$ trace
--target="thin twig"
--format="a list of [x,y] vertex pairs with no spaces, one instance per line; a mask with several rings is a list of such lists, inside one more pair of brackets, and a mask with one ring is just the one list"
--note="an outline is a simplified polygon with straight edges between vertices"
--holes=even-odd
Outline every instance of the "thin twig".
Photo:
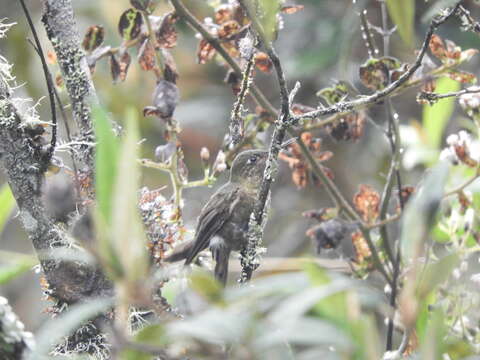
[[454,92],[449,92],[440,94],[432,92],[421,92],[419,95],[419,99],[425,100],[429,102],[429,103],[433,103],[441,99],[452,97],[458,97],[465,94],[480,93],[480,87],[476,86],[472,86],[472,87],[467,88]]
[[445,15],[432,20],[420,50],[415,61],[409,69],[399,77],[399,79],[391,83],[382,90],[380,90],[371,95],[363,96],[351,101],[344,102],[340,102],[331,106],[302,114],[293,117],[294,122],[302,119],[315,118],[322,116],[348,112],[362,108],[380,101],[404,84],[411,78],[421,65],[422,61],[430,42],[432,36],[438,27],[448,20],[452,16],[454,15],[461,2],[459,0],[456,5],[451,8]]
[[232,145],[236,145],[241,141],[244,136],[244,125],[242,117],[243,107],[250,86],[252,81],[252,73],[255,62],[254,59],[255,55],[255,51],[252,44],[251,54],[249,55],[242,78],[240,91],[238,95],[237,99],[234,105],[231,116],[230,129],[230,136]]
[[474,20],[472,16],[470,15],[470,11],[469,11],[461,5],[462,6],[459,6],[458,10],[461,16],[463,15],[467,21],[469,25],[468,27],[472,30],[477,33],[480,33],[480,24],[479,22]]
[[366,16],[367,15],[367,11],[368,10],[364,9],[359,12],[361,23],[362,38],[363,37],[364,38],[368,54],[370,58],[373,58],[378,55],[379,52],[377,47],[376,47],[374,39],[370,30],[370,26],[368,22],[368,20]]
[[[382,221],[385,219],[395,180],[397,185],[401,212],[403,212],[402,182],[399,168],[401,155],[401,143],[399,127],[399,119],[394,114],[391,98],[387,98],[385,102],[385,112],[388,122],[387,138],[390,144],[392,154],[391,165],[381,201],[380,220]],[[390,306],[396,308],[397,287],[397,283],[400,271],[401,261],[401,257],[400,248],[397,243],[396,257],[395,259],[390,245],[390,241],[387,227],[387,223],[380,227],[380,232],[384,247],[393,269],[391,286],[392,290],[390,298]],[[388,29],[388,19],[387,8],[385,0],[380,0],[381,5],[382,23],[383,48],[385,57],[389,56],[390,33]],[[393,333],[394,321],[393,316],[389,318],[387,329],[386,351],[391,351],[393,344]],[[390,84],[390,77],[388,81]]]
[[[169,0],[175,9],[176,13],[182,18],[210,44],[219,54],[239,77],[241,77],[242,71],[240,66],[222,45],[218,39],[208,32],[208,31],[190,12],[184,5],[181,0]],[[250,92],[253,96],[259,105],[272,115],[277,116],[278,112],[265,96],[258,88],[255,84],[252,84],[250,88]]]
[[[65,127],[66,132],[66,136],[69,143],[73,143],[71,135],[70,127],[68,123],[68,120],[63,103],[55,86],[53,86],[54,95],[59,107],[61,116]],[[75,188],[78,196],[80,196],[80,187],[78,179],[78,168],[77,168],[74,154],[73,149],[69,151],[71,159],[74,172],[75,184]],[[30,39],[27,39],[39,57],[41,57],[40,51]],[[53,76],[47,67],[48,74],[51,80]],[[60,150],[56,144],[55,151]]]
[[282,68],[280,60],[271,43],[266,37],[256,15],[251,13],[248,5],[245,0],[238,1],[242,6],[248,18],[252,21],[253,27],[273,64],[276,74],[280,90],[281,108],[280,114],[275,124],[275,128],[272,137],[267,162],[257,201],[249,221],[248,240],[247,246],[242,250],[241,255],[242,270],[241,281],[244,282],[250,280],[254,270],[258,267],[258,257],[257,250],[262,240],[264,221],[265,209],[268,197],[269,197],[271,184],[274,179],[274,174],[273,174],[280,149],[287,132],[287,128],[291,125],[290,118],[289,96],[284,72]]
[[449,197],[453,195],[459,194],[461,192],[467,187],[477,180],[480,176],[480,168],[477,168],[477,169],[474,175],[464,183],[453,189],[447,192],[443,195],[444,198]]
[[57,139],[57,122],[55,101],[54,94],[53,83],[44,54],[43,50],[30,14],[28,9],[25,4],[24,0],[19,0],[26,18],[35,41],[37,52],[40,58],[47,86],[51,111],[52,121],[52,131],[50,145],[44,159],[44,170],[47,167],[54,153],[55,148]]

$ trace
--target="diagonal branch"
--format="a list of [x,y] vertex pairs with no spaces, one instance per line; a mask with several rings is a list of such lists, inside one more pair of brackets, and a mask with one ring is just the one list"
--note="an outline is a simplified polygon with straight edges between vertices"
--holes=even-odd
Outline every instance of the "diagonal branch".
[[302,119],[311,119],[327,115],[331,115],[339,113],[351,112],[383,100],[386,97],[391,94],[397,89],[404,84],[411,78],[421,65],[433,34],[434,34],[438,27],[444,23],[455,14],[462,1],[463,0],[456,2],[456,5],[449,9],[446,14],[433,19],[430,25],[420,50],[415,61],[409,69],[399,77],[399,79],[391,83],[385,88],[370,95],[360,97],[354,100],[346,102],[340,102],[329,107],[324,108],[312,111],[292,117],[295,121],[299,121]]
[[250,218],[248,234],[248,242],[246,248],[242,250],[241,255],[242,270],[241,279],[242,282],[250,280],[254,270],[258,267],[258,249],[262,241],[263,232],[265,221],[264,221],[271,184],[276,174],[277,158],[288,129],[291,125],[290,121],[291,117],[290,113],[289,96],[285,77],[280,60],[271,43],[266,38],[255,14],[252,14],[245,0],[239,0],[249,19],[251,19],[254,29],[258,35],[274,67],[279,85],[280,90],[281,108],[280,114],[276,121],[269,150],[269,153],[263,178],[260,188],[258,199]]
[[[48,37],[55,51],[61,71],[71,103],[72,108],[73,118],[79,128],[81,140],[89,143],[93,143],[94,139],[91,110],[93,105],[98,103],[85,55],[80,46],[80,40],[74,16],[71,0],[44,0],[44,9],[42,20]],[[85,163],[89,169],[93,171],[93,149],[85,146],[82,150],[84,156],[79,157],[86,162]]]

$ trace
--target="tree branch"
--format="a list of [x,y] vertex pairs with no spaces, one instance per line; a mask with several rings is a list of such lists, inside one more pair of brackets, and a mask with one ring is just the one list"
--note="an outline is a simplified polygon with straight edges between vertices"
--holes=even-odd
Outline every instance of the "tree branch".
[[[72,108],[73,118],[80,132],[81,141],[94,142],[94,138],[91,111],[92,105],[99,103],[90,77],[90,73],[85,55],[80,46],[80,39],[77,28],[72,7],[71,0],[44,0],[44,9],[42,20],[48,37],[56,53],[61,72],[70,98]],[[93,148],[89,147],[82,147],[83,156],[79,157],[87,166],[92,172],[94,168]]]
[[48,256],[52,249],[65,248],[71,248],[71,243],[65,231],[55,225],[51,218],[47,214],[42,199],[41,187],[44,180],[44,170],[41,166],[44,154],[41,144],[37,144],[29,134],[29,122],[24,120],[22,116],[10,99],[11,92],[7,79],[0,77],[0,165],[5,171],[8,182],[19,208],[20,218],[37,254],[49,286],[49,295],[61,302],[68,303],[76,302],[90,296],[102,296],[111,293],[112,287],[99,270],[86,264],[58,259]]
[[316,110],[299,115],[293,117],[294,121],[299,121],[302,119],[315,118],[327,115],[349,112],[356,110],[378,102],[382,100],[408,81],[418,69],[421,65],[422,61],[430,42],[432,36],[438,27],[448,20],[452,16],[453,16],[459,7],[462,1],[463,0],[456,2],[456,5],[449,9],[445,15],[435,18],[432,20],[420,50],[415,61],[410,68],[395,81],[391,83],[385,88],[370,95],[360,97],[354,100],[346,102],[340,102],[329,107]]

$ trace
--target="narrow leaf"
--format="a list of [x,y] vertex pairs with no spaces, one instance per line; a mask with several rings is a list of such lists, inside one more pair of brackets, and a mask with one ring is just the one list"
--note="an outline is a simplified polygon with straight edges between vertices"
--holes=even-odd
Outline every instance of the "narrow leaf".
[[28,271],[35,265],[35,261],[23,261],[15,264],[5,265],[0,267],[0,285],[4,285],[17,277]]
[[10,215],[15,204],[15,200],[8,184],[4,184],[0,189],[0,232],[2,231]]
[[420,298],[424,298],[426,296],[439,285],[448,279],[451,274],[453,270],[459,263],[459,258],[457,254],[451,254],[444,257],[438,261],[434,263],[427,265],[425,269],[419,277],[418,281],[417,290],[417,294]]
[[96,168],[95,173],[95,182],[96,193],[99,211],[102,217],[102,222],[110,223],[112,203],[113,185],[117,173],[118,149],[118,141],[113,131],[110,123],[104,110],[100,108],[95,108],[93,112],[95,134],[97,140],[97,144],[95,156],[95,164]]
[[259,19],[262,25],[267,40],[273,41],[277,26],[277,14],[280,10],[280,4],[278,0],[260,0],[259,3],[262,13]]
[[137,280],[143,277],[147,271],[148,262],[146,246],[146,239],[138,208],[138,200],[139,178],[140,174],[137,161],[138,157],[138,147],[139,137],[137,125],[137,118],[135,110],[129,109],[126,115],[127,122],[126,127],[126,133],[121,147],[113,196],[112,223],[112,237],[113,245],[127,275],[131,280]]
[[414,45],[414,29],[415,7],[415,0],[387,0],[387,6],[389,14],[393,22],[397,27],[399,33],[404,42],[412,49]]
[[[455,102],[454,96],[449,98],[442,99],[433,105],[423,105],[423,122],[424,132],[427,137],[428,145],[434,149],[438,149],[441,143],[443,133],[454,110]],[[443,93],[458,91],[460,88],[460,83],[451,79],[443,77],[437,81],[436,88],[436,93],[442,94]]]
[[423,246],[427,239],[429,234],[444,191],[444,187],[448,176],[449,168],[448,164],[442,162],[431,170],[423,183],[423,185],[407,205],[402,225],[401,246],[405,259],[413,259],[420,256]]
[[[141,330],[135,335],[134,342],[140,344],[145,344],[153,346],[160,348],[160,347],[165,345],[167,341],[166,342],[165,326],[158,324],[154,324],[146,327]],[[149,360],[152,358],[151,354],[146,353],[136,350],[130,349],[126,349],[120,356],[121,360]]]

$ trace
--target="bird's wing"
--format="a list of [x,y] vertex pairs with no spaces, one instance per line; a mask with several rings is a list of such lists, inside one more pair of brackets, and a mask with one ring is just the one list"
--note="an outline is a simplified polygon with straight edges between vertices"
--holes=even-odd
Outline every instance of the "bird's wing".
[[190,264],[198,254],[200,252],[206,249],[209,245],[211,238],[218,233],[225,223],[230,219],[233,208],[232,203],[236,196],[237,189],[225,188],[220,188],[210,199],[201,212],[197,226],[194,243],[189,252],[185,264]]

